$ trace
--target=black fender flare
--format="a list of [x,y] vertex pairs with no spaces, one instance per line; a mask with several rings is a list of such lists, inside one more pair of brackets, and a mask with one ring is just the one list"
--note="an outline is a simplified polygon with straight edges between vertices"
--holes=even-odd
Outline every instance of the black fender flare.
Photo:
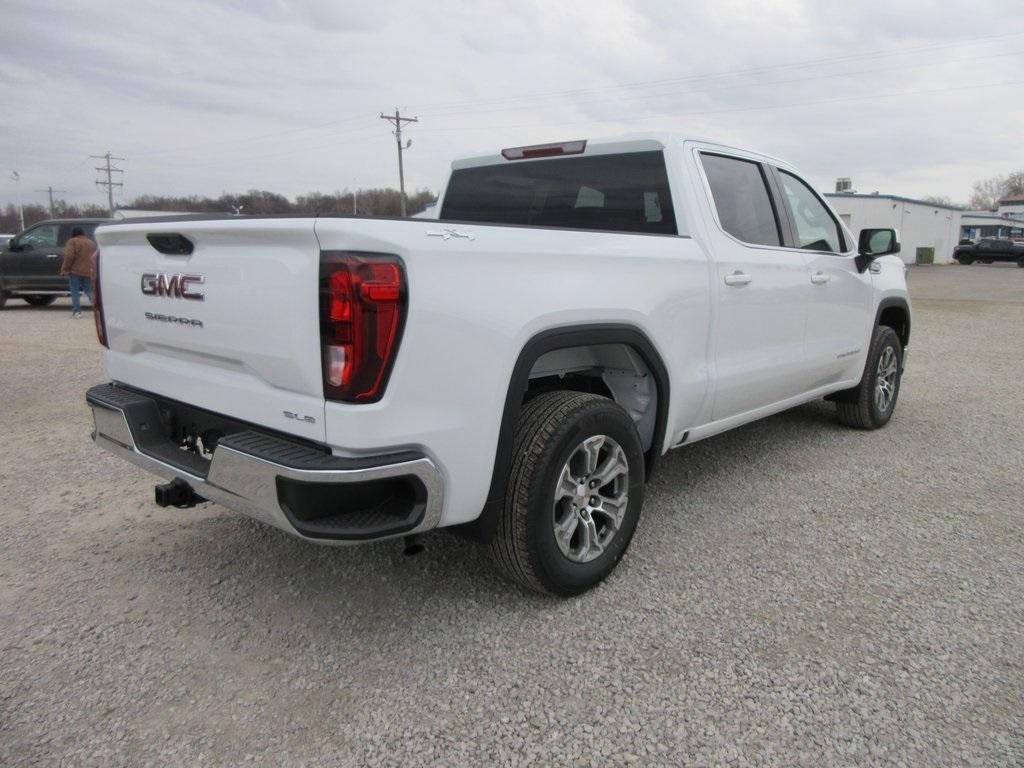
[[896,296],[885,298],[880,301],[876,311],[873,328],[878,327],[881,323],[881,316],[886,309],[895,308],[901,309],[905,316],[905,326],[904,331],[901,335],[901,342],[905,348],[909,346],[910,333],[911,329],[911,315],[909,303],[905,298]]
[[513,369],[505,401],[499,430],[491,481],[484,509],[479,518],[471,524],[474,538],[488,540],[492,534],[499,515],[504,505],[506,487],[512,459],[513,433],[521,410],[523,398],[529,384],[529,374],[537,360],[546,353],[560,349],[601,344],[623,344],[634,349],[651,372],[657,388],[656,422],[651,446],[645,455],[645,477],[649,480],[657,459],[661,456],[667,424],[670,387],[668,372],[660,355],[644,331],[635,326],[626,324],[583,324],[551,328],[540,332],[528,340],[520,352]]

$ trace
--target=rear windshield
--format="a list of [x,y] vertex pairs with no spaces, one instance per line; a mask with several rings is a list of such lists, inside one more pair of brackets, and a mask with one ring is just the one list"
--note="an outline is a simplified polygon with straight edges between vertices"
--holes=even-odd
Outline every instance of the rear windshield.
[[440,215],[441,220],[677,235],[677,230],[662,151],[538,160],[453,170]]

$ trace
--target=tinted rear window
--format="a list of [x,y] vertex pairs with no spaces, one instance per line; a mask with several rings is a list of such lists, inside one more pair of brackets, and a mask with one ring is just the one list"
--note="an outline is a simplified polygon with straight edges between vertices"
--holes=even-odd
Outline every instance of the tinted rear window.
[[440,218],[444,220],[662,234],[678,234],[662,151],[513,162],[507,164],[454,170],[445,197]]
[[780,246],[782,240],[764,173],[758,163],[714,154],[702,153],[701,157],[722,229],[742,242],[758,245]]

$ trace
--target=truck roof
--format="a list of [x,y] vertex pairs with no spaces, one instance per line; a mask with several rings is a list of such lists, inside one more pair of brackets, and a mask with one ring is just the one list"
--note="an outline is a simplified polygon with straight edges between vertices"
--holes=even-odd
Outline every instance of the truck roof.
[[[780,164],[788,165],[785,161],[767,154],[746,148],[736,147],[711,139],[668,132],[639,132],[612,136],[582,139],[578,138],[552,144],[586,141],[585,151],[576,154],[586,156],[660,150],[680,141],[692,141],[719,146],[724,150],[732,150],[750,155],[757,155],[767,160]],[[455,159],[451,164],[452,170],[513,162],[528,162],[534,159],[546,159],[541,157],[519,159],[511,161],[504,157],[501,149]],[[528,145],[528,147],[545,146],[542,144]]]

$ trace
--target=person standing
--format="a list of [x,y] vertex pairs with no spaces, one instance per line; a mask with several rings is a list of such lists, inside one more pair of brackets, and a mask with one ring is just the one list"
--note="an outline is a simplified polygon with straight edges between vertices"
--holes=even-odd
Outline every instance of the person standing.
[[72,318],[81,318],[80,292],[84,291],[92,303],[93,299],[91,281],[92,257],[96,250],[96,244],[84,234],[83,228],[74,227],[64,249],[64,258],[60,274],[69,276],[69,285],[72,303]]

